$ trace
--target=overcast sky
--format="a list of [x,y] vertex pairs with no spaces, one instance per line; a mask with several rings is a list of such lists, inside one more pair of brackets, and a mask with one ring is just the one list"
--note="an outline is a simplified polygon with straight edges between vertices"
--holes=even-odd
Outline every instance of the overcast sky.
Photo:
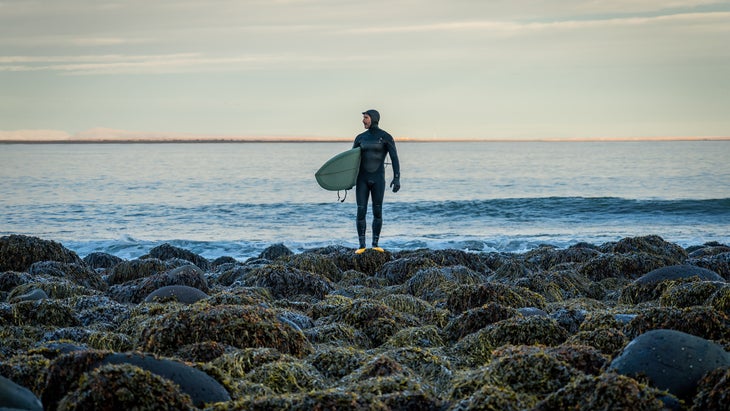
[[397,137],[430,138],[557,138],[711,136],[730,136],[730,1],[677,0],[460,0],[436,1],[264,0],[260,1],[148,0],[113,1],[95,0],[0,0],[0,136],[34,135],[88,135],[90,129],[126,130],[138,133],[183,133],[223,136],[312,136],[349,138],[360,132],[361,111],[374,107],[382,112],[381,126]]

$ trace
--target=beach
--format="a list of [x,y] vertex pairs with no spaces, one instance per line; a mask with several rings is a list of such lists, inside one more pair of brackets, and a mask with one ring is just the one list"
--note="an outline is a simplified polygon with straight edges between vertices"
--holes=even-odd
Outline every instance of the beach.
[[[159,244],[138,258],[126,259],[100,252],[80,256],[58,242],[22,235],[0,237],[0,309],[2,344],[0,371],[2,385],[15,384],[27,390],[20,398],[31,409],[41,403],[44,409],[103,409],[104,405],[128,408],[229,410],[258,409],[423,409],[427,410],[688,409],[726,409],[730,356],[730,286],[730,246],[716,242],[684,248],[652,234],[599,244],[580,243],[564,249],[545,245],[524,253],[420,249],[354,254],[353,248],[337,245],[294,252],[282,244],[271,244],[259,255],[242,261],[226,255],[212,260],[171,244]],[[656,347],[682,349],[672,358],[673,378]]]

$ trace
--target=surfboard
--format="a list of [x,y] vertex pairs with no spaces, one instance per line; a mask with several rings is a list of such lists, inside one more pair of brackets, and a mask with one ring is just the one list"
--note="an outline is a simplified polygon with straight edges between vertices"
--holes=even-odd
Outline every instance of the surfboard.
[[336,155],[323,164],[315,174],[315,177],[319,185],[323,188],[330,191],[347,190],[355,186],[359,169],[361,154],[361,149],[357,147]]

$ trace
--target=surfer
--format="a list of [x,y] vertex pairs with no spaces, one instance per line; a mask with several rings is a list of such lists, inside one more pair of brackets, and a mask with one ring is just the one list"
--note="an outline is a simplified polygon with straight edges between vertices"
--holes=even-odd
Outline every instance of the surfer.
[[382,207],[386,185],[385,180],[385,161],[386,155],[390,156],[393,169],[393,178],[390,184],[394,193],[400,191],[400,167],[395,142],[392,136],[387,132],[379,128],[380,115],[378,111],[371,109],[362,113],[363,117],[362,121],[366,131],[358,135],[354,140],[353,148],[361,147],[361,161],[356,186],[356,193],[357,213],[356,224],[359,242],[359,248],[355,253],[360,254],[365,251],[366,243],[366,215],[369,196],[372,200],[372,211],[373,215],[372,228],[372,245],[373,249],[381,252],[385,251],[378,245],[382,224]]

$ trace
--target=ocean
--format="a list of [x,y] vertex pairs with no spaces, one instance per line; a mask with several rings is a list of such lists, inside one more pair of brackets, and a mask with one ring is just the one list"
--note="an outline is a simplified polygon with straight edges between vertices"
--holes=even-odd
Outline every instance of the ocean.
[[[129,260],[145,254],[153,247],[167,242],[210,258],[230,256],[240,260],[255,257],[269,245],[281,243],[296,252],[328,245],[357,246],[354,190],[349,191],[344,202],[338,201],[338,193],[320,189],[313,174],[329,157],[352,147],[348,142],[265,143],[188,143],[0,144],[0,235],[21,234],[57,241],[83,256],[100,250]],[[473,251],[523,252],[545,244],[563,248],[579,242],[598,244],[630,237],[654,234],[685,247],[714,241],[730,245],[730,141],[624,141],[608,142],[399,142],[398,147],[402,173],[400,193],[386,192],[381,246],[390,250],[452,248]],[[388,166],[385,177],[389,183],[393,170]],[[371,213],[368,209],[368,245]]]

